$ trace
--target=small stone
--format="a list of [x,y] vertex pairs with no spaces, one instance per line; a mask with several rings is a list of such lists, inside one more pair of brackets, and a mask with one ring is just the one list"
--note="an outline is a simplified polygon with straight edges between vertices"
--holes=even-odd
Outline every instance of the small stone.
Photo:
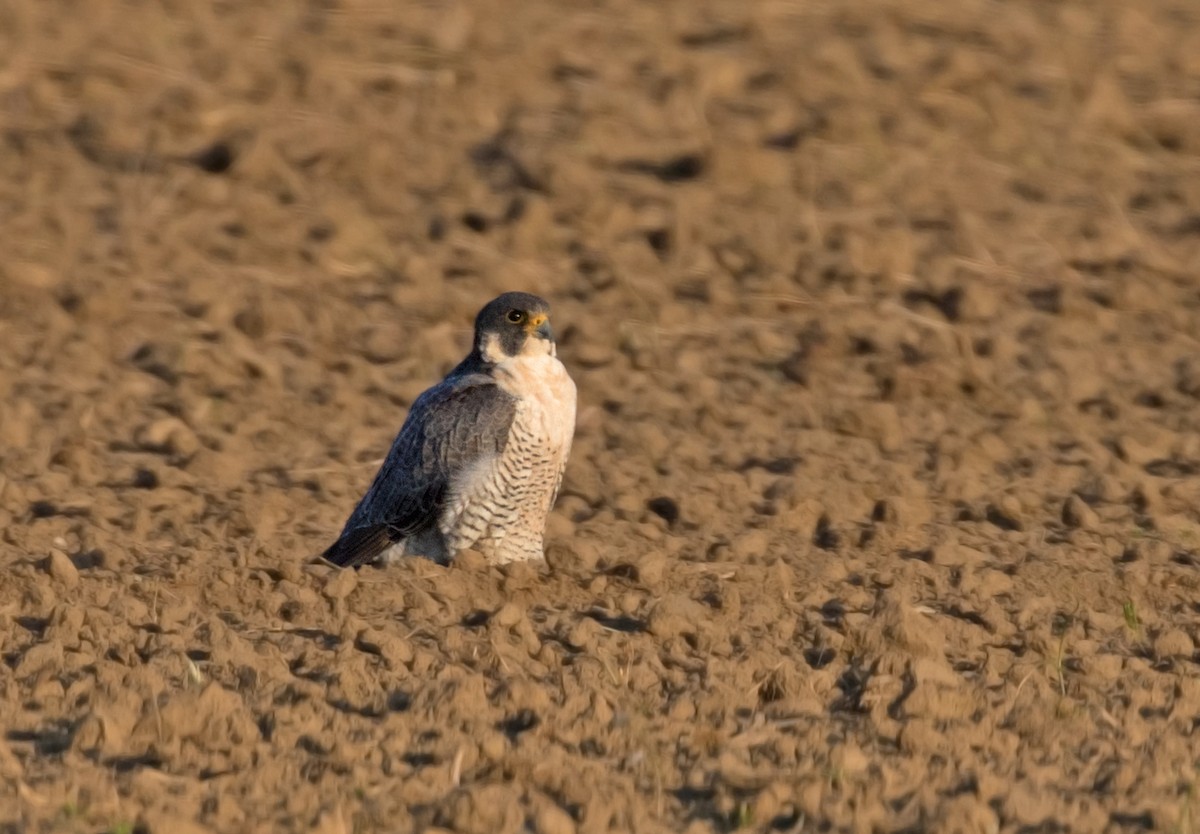
[[323,589],[324,596],[333,601],[344,600],[357,587],[357,576],[354,570],[346,569],[339,569],[326,583]]
[[974,444],[976,450],[987,460],[993,462],[998,462],[1006,460],[1011,456],[1011,450],[1009,444],[1002,438],[993,432],[988,432],[975,439]]
[[639,519],[643,511],[644,505],[640,499],[631,494],[624,493],[616,496],[611,505],[612,509],[620,519],[628,521],[635,521]]
[[1006,530],[1020,531],[1024,529],[1022,518],[1022,509],[1019,502],[1012,496],[1006,496],[997,503],[988,505],[986,512],[986,519],[997,527]]
[[1099,679],[1116,679],[1121,672],[1124,662],[1120,656],[1108,654],[1097,654],[1086,660],[1086,666],[1089,673]]
[[1065,376],[1063,388],[1066,396],[1072,402],[1078,404],[1099,403],[1105,400],[1107,378],[1096,369],[1093,357],[1076,357],[1069,355],[1066,361],[1068,370]]
[[281,579],[276,586],[276,590],[283,594],[287,599],[306,606],[315,604],[318,600],[317,594],[309,587],[287,579]]
[[18,662],[14,670],[19,677],[33,677],[47,670],[56,670],[62,668],[63,656],[63,648],[61,643],[56,641],[37,644],[26,650]]
[[1162,497],[1159,488],[1152,482],[1147,479],[1137,484],[1132,492],[1131,499],[1135,510],[1141,513],[1153,516],[1162,510]]
[[452,570],[459,571],[470,574],[478,574],[486,571],[489,564],[486,557],[482,552],[472,549],[462,551],[455,556],[450,565]]
[[414,657],[413,647],[409,641],[398,635],[389,633],[373,628],[360,629],[355,639],[355,645],[360,650],[383,657],[390,667],[394,669],[411,662]]
[[1102,542],[1103,552],[1108,559],[1120,559],[1127,562],[1135,562],[1143,555],[1141,546],[1136,542],[1127,544],[1123,538],[1107,537]]
[[59,273],[48,267],[32,262],[15,261],[6,264],[6,273],[12,276],[14,280],[29,287],[44,290],[51,290],[60,280]]
[[710,620],[710,613],[707,607],[681,594],[670,594],[661,599],[650,614],[648,626],[650,633],[664,639],[694,633]]
[[633,524],[631,530],[639,536],[644,539],[651,542],[661,542],[665,537],[665,532],[662,525],[648,522]]
[[589,572],[595,570],[600,558],[600,551],[594,542],[584,539],[577,539],[572,542],[571,550],[574,557],[577,570],[584,572]]
[[844,776],[856,776],[865,772],[871,763],[865,753],[858,746],[851,744],[846,744],[832,751],[831,762],[834,767],[841,771]]
[[627,592],[620,597],[618,606],[622,613],[629,615],[635,615],[641,606],[641,598],[638,594],[631,592]]
[[1033,398],[1026,397],[1021,402],[1018,409],[1022,419],[1030,423],[1040,424],[1045,422],[1047,418],[1046,410],[1039,401]]
[[547,567],[553,572],[574,573],[576,569],[575,555],[570,544],[561,540],[550,540],[546,545],[544,556]]
[[1180,629],[1174,628],[1165,631],[1154,640],[1154,647],[1156,654],[1160,657],[1191,657],[1195,649],[1194,641],[1187,633]]
[[58,641],[67,649],[78,649],[81,642],[80,636],[86,617],[83,608],[68,605],[61,605],[54,611],[47,637]]
[[326,810],[319,815],[312,830],[316,834],[350,834],[351,830],[340,807]]
[[535,819],[535,827],[538,834],[573,834],[577,829],[574,821],[569,814],[554,802],[546,800],[537,811]]
[[752,563],[762,558],[766,553],[770,544],[770,535],[764,530],[759,529],[746,531],[731,543],[731,552],[738,561]]
[[411,351],[410,334],[402,328],[388,327],[375,327],[365,334],[362,340],[362,356],[374,364],[385,364],[394,362]]
[[646,585],[657,585],[662,579],[666,570],[667,562],[666,556],[659,551],[653,550],[643,555],[636,563],[640,582]]
[[66,588],[73,588],[78,585],[80,579],[78,570],[68,556],[60,550],[52,548],[47,561],[47,569],[50,576],[63,584]]
[[200,446],[199,440],[191,428],[178,418],[168,417],[153,422],[143,427],[137,434],[136,439],[139,445],[150,451],[165,453],[189,457],[199,450]]
[[574,363],[585,368],[599,368],[612,363],[616,357],[616,353],[608,343],[597,339],[585,339],[573,346],[570,355],[570,359],[565,361]]
[[566,636],[566,642],[572,647],[581,651],[587,651],[595,646],[602,628],[595,620],[589,617],[582,617],[569,631]]
[[1167,459],[1171,458],[1171,445],[1175,436],[1169,431],[1152,427],[1143,427],[1138,436],[1128,435],[1121,436],[1118,440],[1119,449],[1125,458],[1134,465],[1143,467],[1157,460]]
[[760,771],[747,761],[746,755],[732,750],[727,750],[718,757],[717,766],[720,778],[723,783],[739,791],[748,791],[760,788],[765,780]]
[[512,602],[508,602],[495,612],[491,620],[499,626],[506,629],[516,625],[524,619],[525,613],[521,608]]
[[962,545],[955,541],[945,545],[941,545],[934,548],[934,563],[949,568],[980,568],[988,562],[988,554],[967,545]]
[[544,538],[547,545],[562,542],[569,542],[575,533],[575,523],[562,512],[554,512],[547,517]]
[[807,784],[800,787],[796,795],[796,804],[806,818],[819,818],[822,806],[822,799],[825,787],[822,781],[815,778]]
[[1071,528],[1093,529],[1099,524],[1099,518],[1095,511],[1085,502],[1076,495],[1072,495],[1067,498],[1063,505],[1062,514],[1062,521]]
[[679,721],[689,721],[693,720],[696,714],[695,705],[693,701],[685,697],[679,697],[669,706],[668,715],[672,720]]
[[58,678],[51,675],[41,675],[34,684],[30,694],[32,700],[39,703],[54,702],[60,702],[66,697],[66,689]]
[[491,732],[484,736],[479,745],[481,758],[494,763],[500,761],[504,756],[507,750],[507,743],[505,738],[502,734],[495,732]]
[[1200,105],[1194,102],[1181,102],[1173,100],[1148,102],[1144,107],[1139,108],[1139,124],[1162,146],[1177,149],[1190,155],[1200,148]]
[[863,415],[868,431],[869,437],[877,443],[881,451],[885,454],[895,452],[903,445],[904,439],[903,425],[898,411],[893,403],[875,403],[868,407]]
[[990,282],[974,280],[967,284],[961,304],[960,311],[964,319],[972,321],[989,321],[995,318],[1001,307],[1002,302],[998,292],[990,286]]

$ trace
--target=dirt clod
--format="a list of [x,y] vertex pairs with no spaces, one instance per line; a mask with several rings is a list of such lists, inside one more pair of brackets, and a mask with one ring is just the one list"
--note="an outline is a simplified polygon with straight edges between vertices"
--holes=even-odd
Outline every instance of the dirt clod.
[[69,589],[75,588],[79,583],[80,579],[78,570],[67,554],[57,549],[52,549],[47,560],[47,569],[50,576]]

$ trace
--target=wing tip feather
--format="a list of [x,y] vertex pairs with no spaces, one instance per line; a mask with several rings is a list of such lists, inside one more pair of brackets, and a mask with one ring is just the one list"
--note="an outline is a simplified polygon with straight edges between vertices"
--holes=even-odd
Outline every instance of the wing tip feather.
[[345,532],[321,554],[321,559],[339,567],[357,567],[371,562],[391,544],[386,526],[379,525],[370,527],[358,528]]

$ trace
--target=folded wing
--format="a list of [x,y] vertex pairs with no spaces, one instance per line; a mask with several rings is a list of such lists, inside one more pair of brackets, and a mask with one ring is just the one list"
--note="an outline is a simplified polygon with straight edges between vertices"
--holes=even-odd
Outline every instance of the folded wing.
[[482,462],[501,455],[507,443],[516,408],[516,400],[485,374],[471,374],[448,379],[418,397],[372,484],[348,520],[338,540],[323,554],[325,559],[344,567],[368,564],[394,543],[435,527],[460,478],[467,476]]

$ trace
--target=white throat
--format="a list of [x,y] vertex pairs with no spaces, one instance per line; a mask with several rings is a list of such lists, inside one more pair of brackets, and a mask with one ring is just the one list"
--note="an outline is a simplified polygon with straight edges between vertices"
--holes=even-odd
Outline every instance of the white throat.
[[498,385],[520,401],[520,408],[528,408],[540,427],[539,431],[552,448],[569,452],[575,427],[576,411],[576,387],[563,364],[556,357],[553,343],[546,340],[530,340],[536,349],[530,350],[529,342],[519,356],[503,357],[495,366],[493,373]]
[[500,343],[499,337],[494,334],[488,334],[483,338],[480,348],[481,357],[488,363],[498,366],[515,359],[545,356],[556,357],[556,344],[552,341],[534,337],[530,337],[526,339],[519,354],[515,356],[510,356],[504,353]]

